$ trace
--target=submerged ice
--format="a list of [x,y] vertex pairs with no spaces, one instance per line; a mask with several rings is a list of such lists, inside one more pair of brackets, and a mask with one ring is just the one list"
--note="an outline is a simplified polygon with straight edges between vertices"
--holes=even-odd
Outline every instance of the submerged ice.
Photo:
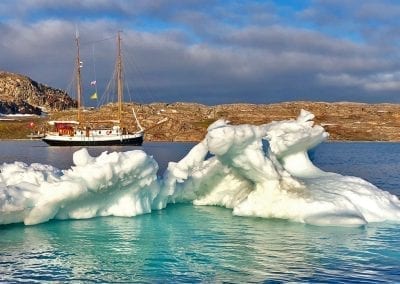
[[285,219],[316,225],[356,226],[388,220],[400,220],[400,202],[398,198],[360,178],[341,175],[322,171],[309,160],[307,151],[324,141],[329,136],[322,127],[313,123],[313,114],[302,110],[297,119],[277,122],[261,125],[230,125],[226,120],[219,120],[209,126],[207,136],[198,144],[179,162],[170,162],[163,176],[157,177],[158,165],[152,157],[139,150],[120,153],[103,153],[97,157],[91,157],[85,148],[75,152],[73,159],[75,165],[70,169],[61,171],[51,166],[38,164],[27,165],[20,162],[0,165],[0,224],[23,222],[27,224],[36,224],[52,219],[89,218],[97,216],[133,216],[165,208],[169,203],[190,202],[196,205],[215,205],[230,208],[235,215]]

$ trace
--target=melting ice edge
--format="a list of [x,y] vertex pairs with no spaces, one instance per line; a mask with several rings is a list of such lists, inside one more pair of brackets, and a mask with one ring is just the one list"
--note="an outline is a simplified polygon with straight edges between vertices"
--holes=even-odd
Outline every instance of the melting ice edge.
[[274,122],[262,125],[230,125],[226,120],[219,120],[210,125],[206,137],[198,144],[179,162],[170,162],[163,176],[157,177],[158,163],[142,150],[122,152],[104,152],[97,157],[91,157],[85,148],[75,152],[73,156],[74,166],[66,170],[60,170],[52,166],[35,163],[30,165],[20,162],[0,165],[0,224],[23,223],[30,225],[41,223],[53,219],[81,219],[99,216],[122,216],[129,217],[165,208],[168,204],[181,202],[199,205],[216,205],[232,209],[234,215],[284,219],[316,225],[347,226],[360,226],[371,222],[400,221],[400,202],[398,197],[387,192],[360,178],[325,172],[315,166],[309,159],[307,151],[327,139],[328,134],[320,125],[314,125],[312,113],[302,110],[297,119]]

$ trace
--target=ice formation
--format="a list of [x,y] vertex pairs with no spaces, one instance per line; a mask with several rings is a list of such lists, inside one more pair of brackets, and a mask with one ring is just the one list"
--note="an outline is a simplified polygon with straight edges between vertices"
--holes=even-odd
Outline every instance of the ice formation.
[[50,166],[38,164],[27,165],[20,162],[0,165],[0,224],[19,222],[35,224],[51,219],[86,218],[97,216],[132,216],[150,212],[155,209],[163,209],[173,202],[190,202],[196,205],[215,205],[230,208],[235,215],[285,219],[316,225],[358,226],[373,222],[400,219],[400,202],[397,197],[379,189],[363,179],[325,172],[313,165],[306,152],[329,137],[322,127],[313,123],[313,114],[302,110],[297,119],[256,126],[252,125],[230,125],[226,120],[219,120],[209,126],[207,136],[198,144],[179,162],[170,162],[162,178],[157,177],[158,166],[155,160],[142,151],[104,153],[97,157],[91,157],[85,148],[74,153],[74,165],[70,170],[60,171]]
[[156,175],[158,166],[155,160],[142,151],[138,150],[120,153],[114,152],[109,154],[105,152],[96,158],[91,157],[85,148],[74,153],[73,159],[75,166],[68,170],[60,171],[50,166],[38,164],[27,165],[18,161],[12,164],[3,164],[0,168],[0,224],[23,222],[27,224],[35,224],[47,221],[54,218],[59,219],[74,219],[89,218],[97,216],[131,216],[151,212],[153,199],[158,195],[160,190]]

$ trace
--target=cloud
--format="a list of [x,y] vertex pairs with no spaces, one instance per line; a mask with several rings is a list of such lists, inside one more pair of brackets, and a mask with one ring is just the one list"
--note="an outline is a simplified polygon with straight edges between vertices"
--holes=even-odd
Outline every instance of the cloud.
[[371,0],[358,0],[352,1],[340,0],[330,1],[314,0],[309,7],[297,13],[298,17],[312,25],[314,29],[339,37],[354,40],[361,42],[370,42],[377,46],[382,45],[387,45],[386,48],[395,42],[398,46],[399,40],[393,35],[400,30],[400,23],[398,19],[400,15],[400,6],[397,1],[389,0],[383,0],[379,1]]
[[382,73],[372,74],[366,77],[356,76],[348,74],[327,75],[321,74],[317,75],[322,84],[330,85],[339,86],[344,86],[359,87],[367,91],[374,92],[383,92],[387,91],[400,92],[400,72],[395,72],[393,73]]
[[[75,49],[74,37],[76,24],[78,24],[81,38],[81,53],[84,63],[83,75],[85,90],[91,91],[89,82],[96,77],[100,93],[105,89],[113,71],[115,56],[115,38],[117,30],[123,30],[126,78],[135,99],[142,102],[157,101],[195,101],[208,104],[238,102],[266,103],[289,100],[315,100],[334,101],[346,99],[345,95],[351,95],[351,99],[362,101],[399,101],[392,93],[398,89],[399,58],[394,51],[399,38],[394,33],[396,26],[386,25],[386,20],[374,15],[372,1],[367,1],[356,11],[353,1],[312,1],[307,5],[293,7],[256,1],[237,2],[209,0],[205,1],[146,1],[142,0],[134,1],[83,0],[79,1],[32,1],[0,1],[0,14],[4,18],[0,24],[1,41],[0,68],[27,75],[40,82],[66,90],[70,84],[74,65]],[[369,31],[363,23],[371,21],[375,19],[385,41],[380,43],[377,31]],[[394,19],[397,12],[395,4],[391,13],[388,17]],[[15,17],[6,13],[11,10],[15,11]],[[393,78],[387,79],[385,75],[392,74]]]

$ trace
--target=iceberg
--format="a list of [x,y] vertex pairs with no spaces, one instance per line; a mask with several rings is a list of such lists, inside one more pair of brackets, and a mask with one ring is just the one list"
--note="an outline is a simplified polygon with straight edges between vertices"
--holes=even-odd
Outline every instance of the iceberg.
[[27,165],[18,161],[12,164],[3,164],[0,168],[0,224],[23,222],[28,225],[37,224],[53,219],[81,219],[99,216],[121,216],[128,217],[151,212],[151,206],[154,199],[159,193],[160,189],[156,176],[158,166],[155,160],[142,151],[138,150],[120,153],[115,152],[111,153],[104,152],[96,158],[90,156],[85,147],[74,153],[73,159],[75,166],[68,170],[61,171],[51,166],[38,164]]
[[310,161],[307,151],[326,140],[329,134],[319,125],[314,125],[312,113],[302,110],[297,119],[274,122],[262,125],[233,125],[222,119],[211,124],[204,139],[192,148],[188,154],[178,162],[170,162],[162,177],[157,176],[158,164],[152,157],[139,150],[124,152],[105,152],[97,157],[91,157],[85,148],[74,153],[73,160],[75,165],[70,169],[61,171],[49,165],[35,164],[29,165],[19,162],[0,165],[0,224],[20,222],[30,225],[45,222],[51,219],[78,219],[99,216],[132,216],[166,208],[168,204],[183,202],[198,205],[214,205],[231,209],[234,215],[284,219],[309,224],[325,226],[361,226],[371,222],[396,221],[400,220],[400,201],[397,197],[360,178],[322,171]]

